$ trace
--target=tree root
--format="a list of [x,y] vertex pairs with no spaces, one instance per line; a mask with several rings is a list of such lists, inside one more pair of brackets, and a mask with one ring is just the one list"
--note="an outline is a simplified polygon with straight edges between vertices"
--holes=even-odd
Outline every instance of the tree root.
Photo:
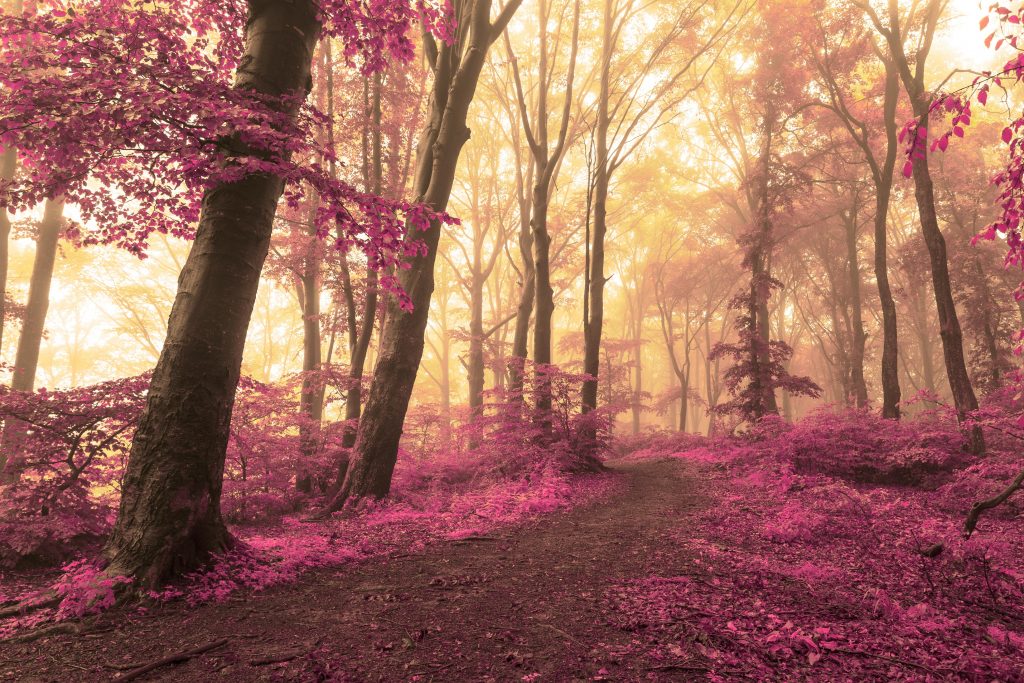
[[165,657],[147,664],[138,666],[115,678],[114,681],[127,681],[136,679],[149,672],[161,667],[186,661],[210,651],[222,647],[228,643],[228,639],[224,638],[207,644],[188,651],[183,652]]
[[62,600],[61,596],[52,593],[45,599],[37,601],[31,599],[20,602],[10,607],[0,610],[0,619],[4,619],[21,616],[38,610],[58,606]]
[[1024,469],[1016,477],[1004,490],[994,497],[984,500],[975,502],[971,508],[965,520],[964,525],[965,537],[970,538],[975,529],[981,514],[985,511],[998,506],[1004,502],[1024,484]]

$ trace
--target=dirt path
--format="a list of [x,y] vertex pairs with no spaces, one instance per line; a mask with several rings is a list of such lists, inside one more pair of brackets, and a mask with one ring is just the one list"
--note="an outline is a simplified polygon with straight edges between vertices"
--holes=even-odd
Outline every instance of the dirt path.
[[[609,624],[603,611],[605,590],[616,582],[646,575],[657,554],[657,574],[670,575],[687,563],[685,558],[658,553],[661,539],[699,506],[688,471],[677,461],[617,463],[612,467],[628,480],[621,493],[590,506],[542,519],[531,527],[503,530],[500,536],[430,547],[425,553],[307,575],[300,582],[236,601],[189,610],[175,605],[146,615],[120,614],[115,631],[82,635],[56,635],[20,645],[0,645],[0,681],[114,681],[118,667],[152,661],[227,638],[224,644],[180,664],[162,667],[136,680],[213,681],[519,681],[650,680],[651,672],[636,670],[609,654],[633,636]],[[694,674],[658,672],[656,680],[689,680]]]

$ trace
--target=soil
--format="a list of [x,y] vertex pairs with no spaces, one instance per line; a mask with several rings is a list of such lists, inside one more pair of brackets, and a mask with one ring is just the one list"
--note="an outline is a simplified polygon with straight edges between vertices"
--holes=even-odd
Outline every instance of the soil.
[[74,633],[56,632],[28,642],[0,644],[0,681],[114,681],[132,668],[205,647],[211,648],[159,667],[133,680],[156,681],[485,681],[693,680],[703,677],[699,671],[660,671],[616,656],[636,635],[610,624],[605,607],[605,592],[616,583],[652,574],[682,574],[689,560],[666,551],[668,538],[702,505],[691,468],[675,460],[610,463],[613,474],[626,480],[612,497],[488,537],[478,537],[432,546],[422,553],[305,574],[297,583],[195,609],[173,604],[143,613],[128,609],[111,611]]

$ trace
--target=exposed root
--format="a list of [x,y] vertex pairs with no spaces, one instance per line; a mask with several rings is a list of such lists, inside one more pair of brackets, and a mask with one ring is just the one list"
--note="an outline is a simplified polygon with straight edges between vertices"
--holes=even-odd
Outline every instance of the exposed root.
[[228,639],[224,638],[207,644],[194,649],[165,657],[147,664],[138,666],[115,678],[114,681],[127,681],[136,679],[151,671],[164,666],[180,663],[196,657],[215,649],[222,647],[228,643]]
[[51,592],[45,599],[31,599],[25,600],[5,609],[0,610],[0,619],[4,619],[21,616],[38,610],[58,606],[62,600],[61,596]]

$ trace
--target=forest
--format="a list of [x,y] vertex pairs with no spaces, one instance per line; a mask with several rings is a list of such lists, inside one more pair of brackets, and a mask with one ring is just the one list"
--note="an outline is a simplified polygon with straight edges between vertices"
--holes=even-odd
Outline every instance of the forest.
[[1024,682],[1024,33],[1024,1],[953,0],[0,0],[0,681],[919,681]]

